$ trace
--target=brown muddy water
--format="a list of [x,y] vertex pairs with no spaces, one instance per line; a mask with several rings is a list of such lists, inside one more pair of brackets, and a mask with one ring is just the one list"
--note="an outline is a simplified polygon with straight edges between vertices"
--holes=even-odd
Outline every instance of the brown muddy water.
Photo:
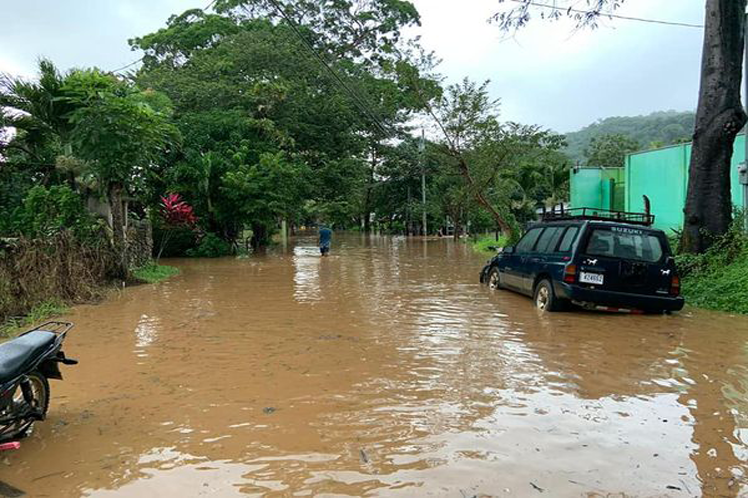
[[539,314],[527,298],[482,287],[476,277],[485,258],[452,241],[337,235],[331,257],[320,259],[312,237],[301,237],[267,255],[245,259],[178,260],[182,275],[162,284],[128,289],[100,305],[79,307],[68,317],[76,323],[64,349],[81,363],[65,369],[66,381],[54,383],[50,416],[19,451],[0,456],[0,480],[35,496],[446,496],[738,496],[748,492],[748,318],[690,310],[673,316],[630,316],[585,313]]

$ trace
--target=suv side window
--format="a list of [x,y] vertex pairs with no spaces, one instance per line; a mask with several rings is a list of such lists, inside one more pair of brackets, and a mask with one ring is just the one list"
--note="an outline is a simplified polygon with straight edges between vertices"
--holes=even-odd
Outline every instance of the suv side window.
[[563,231],[564,227],[547,227],[538,241],[536,251],[542,253],[551,253],[555,251],[559,239]]
[[528,252],[532,250],[541,233],[543,230],[543,228],[533,228],[525,234],[525,235],[516,246],[516,251],[520,253],[524,252]]
[[568,227],[561,241],[559,248],[559,252],[567,253],[571,251],[571,248],[579,232],[579,228],[575,226],[570,226],[572,227]]

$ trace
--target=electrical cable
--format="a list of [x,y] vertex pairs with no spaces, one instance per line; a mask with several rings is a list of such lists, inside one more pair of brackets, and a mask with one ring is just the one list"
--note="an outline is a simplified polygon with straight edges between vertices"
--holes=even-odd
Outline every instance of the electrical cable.
[[300,31],[295,21],[284,11],[276,0],[268,0],[278,13],[289,25],[305,46],[344,89],[350,95],[354,102],[359,108],[377,127],[383,133],[387,136],[394,134],[392,130],[388,131],[386,125],[379,119],[374,114],[369,107],[361,97],[357,95],[341,77],[317,51],[309,40]]
[[[140,58],[114,70],[110,71],[112,73],[117,73],[129,68],[143,61],[145,56],[141,56]],[[201,10],[206,11],[213,7],[217,0],[212,0],[206,7]]]
[[704,25],[695,24],[680,22],[667,21],[626,16],[612,13],[608,13],[598,12],[593,10],[587,11],[571,8],[566,8],[554,5],[544,4],[538,2],[522,0],[511,0],[517,3],[567,12],[570,12],[582,14],[595,14],[600,16],[625,20],[652,23],[672,26],[687,27],[703,29]]

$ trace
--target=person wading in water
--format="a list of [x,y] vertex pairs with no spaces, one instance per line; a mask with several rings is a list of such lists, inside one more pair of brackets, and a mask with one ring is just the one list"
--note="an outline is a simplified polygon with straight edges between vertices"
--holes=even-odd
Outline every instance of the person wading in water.
[[319,234],[319,243],[320,251],[322,256],[327,256],[330,250],[331,241],[332,237],[332,230],[324,225],[320,227]]

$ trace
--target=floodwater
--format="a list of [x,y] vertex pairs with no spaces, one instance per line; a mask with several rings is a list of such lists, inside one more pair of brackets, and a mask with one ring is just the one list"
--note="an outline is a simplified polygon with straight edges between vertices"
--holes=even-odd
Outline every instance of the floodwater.
[[53,381],[50,414],[20,450],[0,456],[0,480],[33,496],[440,496],[460,498],[494,496],[739,496],[748,491],[748,318],[690,310],[671,316],[631,316],[587,313],[538,314],[528,298],[484,288],[476,281],[484,259],[452,241],[337,235],[330,258],[319,258],[311,236],[294,239],[289,246],[249,259],[177,260],[183,274],[163,284],[126,289],[102,304],[77,307],[68,318],[76,322],[64,349],[81,364],[64,370],[65,382]]

